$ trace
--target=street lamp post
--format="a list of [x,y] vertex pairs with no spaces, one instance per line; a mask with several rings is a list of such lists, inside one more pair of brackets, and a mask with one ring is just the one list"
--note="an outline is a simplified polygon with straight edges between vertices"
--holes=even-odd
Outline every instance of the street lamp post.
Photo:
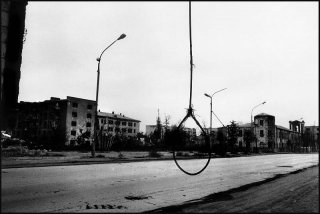
[[97,58],[98,63],[97,78],[96,98],[96,102],[95,117],[94,134],[94,141],[92,143],[92,157],[95,157],[95,143],[98,142],[98,131],[99,127],[98,116],[98,102],[99,86],[100,70],[100,66],[101,58],[104,52],[117,41],[122,39],[126,37],[126,35],[125,34],[121,34],[119,38],[117,39],[112,43],[105,49],[104,50],[101,54],[99,58]]
[[210,140],[210,144],[211,142],[211,137],[212,123],[212,99],[213,95],[223,90],[227,89],[228,88],[223,88],[225,89],[222,89],[218,91],[217,91],[211,96],[205,93],[204,95],[210,98],[210,134],[209,132]]
[[[255,126],[253,125],[252,114],[252,113],[254,109],[255,108],[261,105],[266,103],[266,101],[262,102],[264,103],[261,103],[253,108],[251,112],[251,124],[253,127],[253,133],[255,137],[255,135]],[[255,138],[256,144],[256,153],[258,150],[257,143],[257,139]]]

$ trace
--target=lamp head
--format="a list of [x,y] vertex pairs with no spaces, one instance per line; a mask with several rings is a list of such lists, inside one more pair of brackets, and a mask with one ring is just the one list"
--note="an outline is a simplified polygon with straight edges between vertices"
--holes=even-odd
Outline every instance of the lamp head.
[[209,95],[205,93],[204,95],[211,98],[211,96],[209,96]]
[[262,103],[263,104],[267,103],[266,102],[266,101]]
[[126,36],[127,35],[123,34],[116,40],[120,40],[126,37]]
[[100,60],[100,58],[95,59],[99,62]]

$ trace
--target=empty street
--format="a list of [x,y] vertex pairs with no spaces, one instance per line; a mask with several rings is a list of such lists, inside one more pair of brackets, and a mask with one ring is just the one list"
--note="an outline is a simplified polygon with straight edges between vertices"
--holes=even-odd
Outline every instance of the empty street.
[[[275,155],[265,155],[249,157],[223,158],[212,159],[206,170],[201,174],[194,176],[186,175],[178,169],[173,160],[139,162],[84,165],[2,169],[2,204],[1,208],[2,212],[142,212],[174,205],[178,205],[216,193],[271,178],[279,174],[284,174],[319,164],[319,154],[277,154]],[[204,160],[196,160],[180,160],[179,164],[189,170],[197,170],[204,166]]]

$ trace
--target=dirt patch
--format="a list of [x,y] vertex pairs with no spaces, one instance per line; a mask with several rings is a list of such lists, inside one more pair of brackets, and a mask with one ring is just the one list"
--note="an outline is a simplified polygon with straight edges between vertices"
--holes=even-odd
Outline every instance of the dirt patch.
[[297,171],[284,175],[279,175],[269,179],[219,193],[213,194],[198,200],[190,201],[182,205],[166,207],[147,212],[170,212],[197,213],[201,212],[208,213],[259,213],[268,213],[272,212],[283,213],[319,213],[319,165],[316,166]]

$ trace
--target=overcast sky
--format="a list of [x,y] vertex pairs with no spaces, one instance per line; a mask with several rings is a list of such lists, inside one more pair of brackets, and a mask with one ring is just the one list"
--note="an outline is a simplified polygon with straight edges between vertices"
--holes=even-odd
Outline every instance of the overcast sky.
[[[141,121],[140,130],[144,132],[146,125],[154,125],[159,111],[163,123],[165,114],[171,116],[170,124],[177,124],[186,116],[186,110],[189,106],[190,86],[189,8],[189,2],[72,2],[29,2],[26,11],[26,24],[27,32],[26,41],[23,47],[19,101],[39,102],[55,97],[63,99],[69,96],[95,100],[98,62],[96,60],[105,48],[118,38],[123,32],[127,37],[117,41],[103,54],[100,65],[100,84],[98,108],[104,112],[116,112]],[[210,126],[210,99],[203,94],[212,94],[226,87],[227,89],[213,95],[213,111],[225,126],[233,120],[242,123],[250,122],[251,112],[254,107],[265,101],[266,105],[260,105],[253,110],[253,116],[262,113],[266,113],[275,116],[276,124],[289,128],[289,121],[303,118],[305,125],[318,125],[319,111],[319,2],[198,2],[191,2],[193,60],[194,64],[192,102],[197,119],[201,125]],[[212,119],[213,127],[221,127],[219,120],[213,115]],[[189,127],[197,127],[191,118],[185,124]]]

